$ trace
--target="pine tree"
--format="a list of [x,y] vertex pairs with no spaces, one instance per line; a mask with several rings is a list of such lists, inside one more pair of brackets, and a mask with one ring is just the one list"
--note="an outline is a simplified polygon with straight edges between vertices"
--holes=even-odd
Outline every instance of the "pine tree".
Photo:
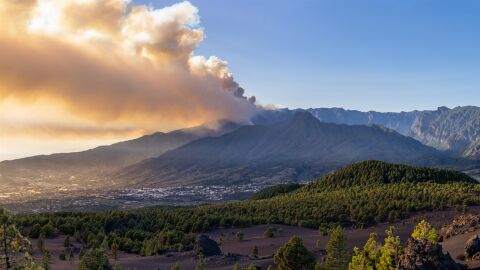
[[118,260],[118,246],[116,242],[114,241],[111,246],[111,252],[113,257],[115,261]]
[[195,267],[195,270],[206,270],[205,258],[204,257],[201,253],[199,257],[199,258]]
[[63,261],[67,260],[66,259],[66,254],[65,250],[61,250],[61,252],[59,254],[59,259]]
[[68,257],[69,261],[72,266],[74,258],[74,253],[73,249],[70,249],[70,251]]
[[258,258],[258,247],[256,246],[254,246],[251,252],[251,257],[254,258]]
[[267,238],[273,238],[275,235],[275,230],[276,232],[275,228],[271,227],[268,227],[266,231],[264,233],[264,237]]
[[0,269],[8,269],[12,268],[17,269],[36,269],[36,266],[29,253],[31,249],[31,244],[20,232],[16,227],[12,216],[9,212],[0,207]]
[[147,239],[145,241],[144,239],[142,250],[144,255],[147,256],[152,256],[154,252],[154,245],[152,241]]
[[403,251],[403,250],[400,244],[400,236],[394,236],[395,228],[391,226],[386,232],[387,236],[383,245],[380,250],[381,255],[377,264],[377,269],[388,270],[395,270],[399,259]]
[[79,265],[78,270],[102,269],[111,269],[106,252],[102,249],[93,249],[95,250],[90,250],[84,253],[85,254],[81,257]]
[[104,237],[104,238],[100,246],[100,248],[106,251],[108,251],[108,246],[109,248],[107,237]]
[[370,270],[374,270],[378,262],[381,255],[380,252],[379,244],[376,240],[376,234],[372,233],[361,251],[358,247],[354,247],[354,254],[350,263],[349,264],[349,270],[364,270],[368,269]]
[[312,254],[306,249],[301,238],[297,236],[293,236],[285,245],[279,248],[276,252],[274,257],[274,261],[277,266],[277,270],[315,270],[316,261]]
[[82,238],[80,232],[76,230],[75,229],[74,236],[74,237],[76,241],[81,242]]
[[69,248],[71,244],[70,243],[70,236],[67,236],[64,241],[64,247]]
[[42,261],[42,265],[43,269],[48,270],[50,269],[50,262],[51,256],[49,251],[47,250],[43,250]]
[[33,225],[29,233],[29,237],[33,238],[35,239],[39,237],[41,232],[41,225],[37,223],[34,225]]
[[423,220],[419,223],[418,223],[414,230],[412,234],[412,238],[416,240],[425,240],[429,241],[433,243],[437,243],[438,241],[438,236],[437,232],[427,221]]
[[332,230],[330,239],[327,244],[326,249],[327,253],[324,267],[328,270],[344,270],[348,268],[349,258],[348,251],[347,253],[346,239],[344,235],[343,229],[341,227],[337,227],[333,230]]
[[41,234],[46,238],[53,238],[55,233],[55,231],[53,225],[50,223],[46,224],[42,227],[42,232]]
[[80,261],[81,260],[83,256],[84,256],[86,252],[84,248],[83,247],[80,249],[79,256]]
[[354,255],[349,265],[349,270],[363,270],[367,269],[374,270],[395,270],[399,259],[403,251],[403,250],[400,244],[400,239],[398,236],[394,236],[395,228],[391,226],[386,232],[387,236],[385,239],[384,244],[382,245],[376,241],[376,234],[372,233],[361,251],[357,246],[354,250]]
[[44,241],[42,236],[40,236],[37,241],[37,246],[40,251],[43,252],[44,246]]
[[239,232],[236,233],[236,237],[237,241],[243,241],[244,237],[244,234],[243,233],[239,231]]

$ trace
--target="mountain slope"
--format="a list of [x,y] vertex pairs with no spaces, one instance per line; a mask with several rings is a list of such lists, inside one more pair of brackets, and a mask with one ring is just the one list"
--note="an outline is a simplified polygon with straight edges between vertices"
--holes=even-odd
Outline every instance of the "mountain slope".
[[477,141],[470,144],[468,148],[464,151],[464,156],[468,157],[477,158],[475,159],[480,159],[480,139],[477,140]]
[[[480,157],[480,151],[477,146],[480,139],[480,108],[473,106],[466,106],[450,109],[445,107],[441,107],[436,110],[415,111],[394,113],[388,112],[385,113],[372,111],[364,112],[353,110],[347,110],[340,108],[311,108],[306,110],[323,122],[352,125],[369,125],[373,124],[382,126],[393,129],[403,135],[409,136],[418,140],[427,145],[443,150],[448,150],[460,156]],[[261,112],[251,120],[255,123],[259,123],[263,124],[276,122],[287,119],[295,113],[295,110],[281,109]]]
[[[452,109],[442,107],[435,111],[430,111],[423,112],[418,116],[413,124],[409,135],[416,138],[426,144],[442,149],[446,149],[458,153],[462,153],[470,148],[474,150],[474,145],[480,138],[480,108],[472,106],[458,107]],[[474,156],[477,152],[469,153]]]
[[269,125],[246,126],[228,134],[214,138],[206,138],[198,140],[166,153],[160,157],[148,160],[128,168],[120,173],[124,177],[150,185],[217,183],[263,182],[268,183],[291,180],[300,181],[312,179],[342,165],[362,160],[377,159],[386,161],[428,165],[444,165],[451,160],[442,153],[413,139],[403,136],[392,130],[377,126],[354,126],[323,123],[307,112],[299,111],[290,120]]
[[239,127],[240,125],[226,121],[220,121],[216,127],[212,128],[205,126],[201,126],[173,131],[168,133],[158,132],[150,135],[146,135],[132,140],[121,142],[106,146],[102,146],[92,149],[80,152],[66,153],[62,153],[29,157],[21,159],[0,162],[0,182],[7,182],[27,178],[33,180],[45,178],[47,175],[50,181],[61,180],[65,180],[72,177],[96,178],[101,175],[138,162],[142,160],[158,156],[169,150],[173,149],[199,138],[210,136],[218,136],[231,131]]
[[64,169],[75,168],[79,169],[92,166],[99,167],[122,166],[137,162],[143,159],[157,156],[167,151],[198,138],[195,134],[181,133],[174,134],[158,132],[153,134],[140,137],[132,140],[117,143],[110,145],[97,147],[86,151],[67,153],[59,153],[48,155],[43,155],[30,157],[9,161],[5,161],[1,163],[4,166],[18,166],[27,167],[33,169]]

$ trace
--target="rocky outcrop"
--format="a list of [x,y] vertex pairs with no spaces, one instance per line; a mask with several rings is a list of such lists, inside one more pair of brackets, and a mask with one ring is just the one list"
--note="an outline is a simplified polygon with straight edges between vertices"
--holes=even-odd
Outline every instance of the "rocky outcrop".
[[480,239],[478,235],[474,235],[466,242],[465,251],[465,257],[469,259],[477,260],[480,259]]
[[197,255],[203,254],[203,256],[207,257],[221,255],[221,251],[216,241],[215,241],[211,239],[206,235],[199,235],[197,238],[194,250]]
[[480,159],[480,139],[477,140],[477,141],[471,144],[470,145],[465,151],[463,154],[464,156],[473,158]]
[[397,268],[397,270],[459,270],[464,269],[459,265],[449,256],[443,253],[441,245],[424,240],[419,240],[409,239],[406,246],[404,254],[400,258]]
[[463,215],[455,217],[452,223],[445,227],[440,230],[440,237],[443,239],[447,239],[450,237],[476,231],[480,229],[480,215],[474,215],[468,214],[470,215]]

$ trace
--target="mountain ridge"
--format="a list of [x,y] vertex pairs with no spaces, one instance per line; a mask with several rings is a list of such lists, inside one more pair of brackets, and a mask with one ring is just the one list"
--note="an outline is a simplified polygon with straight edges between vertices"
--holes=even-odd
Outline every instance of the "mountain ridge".
[[[393,129],[403,135],[408,136],[420,141],[425,144],[436,148],[440,150],[449,150],[453,155],[476,158],[480,157],[480,149],[476,146],[480,140],[480,107],[470,106],[456,107],[451,109],[443,106],[433,110],[417,110],[406,112],[382,112],[370,111],[366,112],[341,108],[314,108],[304,109],[323,122],[352,125],[364,125],[375,124],[387,127]],[[291,118],[295,112],[302,109],[291,110],[289,109],[279,109],[277,110],[266,110],[253,117],[252,121],[255,123],[272,123]]]
[[[266,125],[244,126],[230,133],[218,137],[199,139],[168,152],[156,158],[150,159],[129,167],[121,172],[122,177],[139,180],[144,184],[172,183],[181,184],[222,183],[252,182],[258,180],[252,169],[263,171],[262,179],[267,181],[274,178],[273,182],[286,180],[305,181],[316,177],[340,166],[361,160],[378,159],[387,161],[427,165],[446,165],[450,160],[444,153],[424,145],[416,140],[402,135],[391,129],[375,125],[367,126],[357,125],[353,126],[321,122],[307,111],[298,111],[290,120]],[[296,175],[303,170],[311,170],[305,175]]]
[[221,120],[212,127],[205,125],[172,131],[167,133],[162,132],[158,132],[133,139],[91,149],[83,151],[67,153],[58,153],[47,155],[41,155],[12,160],[0,161],[0,182],[16,182],[12,179],[19,178],[30,178],[34,181],[35,179],[54,178],[51,180],[61,180],[61,178],[75,177],[96,178],[123,167],[134,164],[143,160],[161,155],[167,151],[175,148],[204,136],[218,136],[238,128],[240,124]]
[[[147,183],[163,178],[170,180],[177,178],[177,174],[184,176],[189,173],[187,182],[196,183],[222,183],[220,175],[227,175],[228,183],[244,183],[244,178],[261,183],[277,182],[285,182],[288,177],[301,181],[306,181],[351,162],[368,159],[376,159],[413,164],[419,160],[421,165],[442,166],[451,166],[453,159],[447,155],[465,156],[474,159],[479,158],[480,138],[469,145],[465,141],[461,145],[468,147],[461,153],[462,148],[457,147],[456,152],[448,147],[440,147],[431,141],[437,140],[455,143],[461,139],[473,140],[477,138],[477,119],[480,115],[480,108],[471,106],[450,109],[441,107],[435,111],[418,111],[395,113],[363,112],[338,108],[324,108],[301,110],[280,109],[276,110],[264,110],[252,118],[252,125],[244,126],[224,120],[214,124],[178,130],[167,133],[158,132],[135,139],[106,146],[102,146],[82,152],[54,154],[0,162],[0,182],[19,184],[11,179],[19,178],[21,183],[26,184],[39,179],[47,183],[54,181],[60,183],[72,178],[96,179],[100,182],[115,178],[119,175],[131,175],[132,167],[141,168],[158,156],[177,150],[170,160],[162,161],[161,175],[155,176],[155,166],[148,168],[131,182],[131,176],[127,184],[136,183],[140,177]],[[216,139],[203,139],[203,137],[226,135],[221,147],[211,145],[204,149],[195,143],[185,152],[181,147],[200,139],[203,145]],[[467,164],[455,168],[466,169],[472,175],[479,175],[478,165],[470,166],[467,161],[461,161]],[[420,156],[413,156],[403,153],[404,148],[425,150],[427,154]],[[389,135],[389,140],[402,141],[403,145],[392,150],[389,142],[378,138]],[[313,145],[318,144],[329,145],[332,141],[336,148],[328,147],[312,153]],[[449,151],[438,152],[430,147],[425,149],[422,143]],[[273,127],[277,128],[264,138],[260,135]],[[213,177],[205,168],[215,168],[217,176]],[[345,143],[351,137],[361,139],[356,142]],[[214,155],[208,152],[209,147],[218,148]],[[416,126],[416,136],[408,127]],[[466,123],[473,124],[471,128],[466,128]],[[470,135],[461,137],[462,132],[466,132]],[[195,153],[202,158],[194,160]],[[431,134],[420,139],[421,134]],[[343,139],[342,144],[334,139]],[[317,142],[315,137],[324,138]],[[397,157],[392,157],[396,150]],[[168,167],[174,169],[164,170]]]

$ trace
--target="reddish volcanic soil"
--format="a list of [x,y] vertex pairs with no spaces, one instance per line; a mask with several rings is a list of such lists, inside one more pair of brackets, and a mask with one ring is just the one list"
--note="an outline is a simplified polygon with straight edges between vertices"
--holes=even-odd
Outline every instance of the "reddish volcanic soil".
[[454,236],[449,238],[445,241],[442,244],[445,253],[447,252],[459,263],[466,265],[471,269],[480,268],[480,261],[478,260],[473,261],[469,260],[465,261],[458,259],[458,256],[464,253],[465,249],[465,244],[468,239],[476,234],[480,234],[480,230],[476,230],[478,231],[471,232],[461,235]]
[[[231,253],[245,256],[220,256],[207,259],[207,265],[209,270],[231,270],[237,261],[242,267],[253,263],[265,269],[269,264],[273,264],[272,256],[277,249],[286,242],[291,236],[296,235],[302,237],[306,246],[316,255],[317,259],[321,259],[319,249],[325,247],[329,236],[320,236],[317,230],[281,225],[270,225],[270,226],[279,229],[274,238],[268,238],[263,235],[269,225],[262,225],[245,228],[222,228],[214,230],[207,234],[219,243],[224,253]],[[400,237],[404,242],[408,238],[415,224],[421,219],[425,219],[434,225],[439,226],[452,222],[453,217],[461,213],[453,211],[439,211],[420,214],[399,222],[380,224],[365,229],[347,229],[345,233],[350,250],[355,246],[363,246],[370,233],[376,232],[380,241],[385,235],[384,231],[390,226],[395,226]],[[131,254],[119,253],[119,259],[115,262],[112,258],[111,262],[122,266],[124,270],[132,269],[153,270],[169,270],[176,262],[180,262],[184,270],[194,269],[195,257],[192,252],[174,252],[159,256],[143,257]],[[73,263],[59,260],[59,254],[63,247],[64,236],[60,236],[54,239],[45,239],[45,245],[52,255],[51,266],[53,270],[76,269],[78,265],[78,252]],[[466,241],[472,234],[452,237],[443,243],[446,252],[448,251],[454,258],[462,252]],[[248,256],[254,246],[258,247],[260,259],[249,259]],[[41,262],[41,255],[36,246],[36,240],[31,240],[34,247],[34,256],[37,261]],[[244,235],[243,241],[236,240],[235,233],[241,231]],[[469,213],[480,214],[480,207],[469,208]],[[479,267],[480,263],[468,263],[472,267]],[[80,248],[80,243],[71,240],[76,247]],[[319,240],[319,247],[315,246]]]

